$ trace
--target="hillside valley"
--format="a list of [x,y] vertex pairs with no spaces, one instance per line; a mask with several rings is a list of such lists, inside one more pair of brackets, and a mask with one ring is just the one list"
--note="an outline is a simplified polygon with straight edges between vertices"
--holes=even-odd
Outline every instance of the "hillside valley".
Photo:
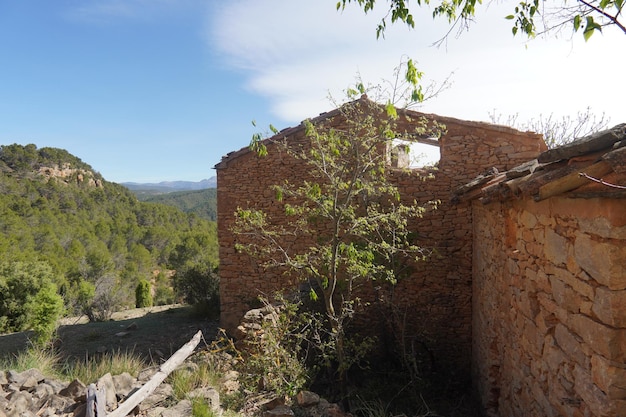
[[[137,285],[144,282],[149,290],[151,304],[167,304],[180,301],[215,303],[217,255],[216,225],[209,215],[193,214],[164,203],[141,201],[126,187],[108,181],[86,163],[62,149],[16,145],[0,145],[0,254],[0,333],[22,331],[36,326],[42,313],[37,305],[55,304],[57,297],[63,303],[59,313],[75,315],[86,314],[93,320],[106,320],[114,311],[135,306]],[[199,203],[187,203],[191,212]],[[195,299],[187,299],[191,291],[196,294]],[[195,284],[204,286],[190,291]]]
[[140,190],[136,190],[132,191],[140,201],[162,204],[177,208],[185,213],[194,214],[201,218],[211,221],[217,221],[217,190],[214,188],[186,191],[176,191],[165,193],[153,193]]

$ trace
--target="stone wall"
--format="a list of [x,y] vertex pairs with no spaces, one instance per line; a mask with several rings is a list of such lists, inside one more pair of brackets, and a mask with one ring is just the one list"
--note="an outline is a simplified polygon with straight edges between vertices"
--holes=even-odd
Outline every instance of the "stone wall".
[[619,199],[576,199],[555,197],[538,203],[529,199],[484,205],[474,202],[473,303],[473,381],[488,416],[626,416],[626,212],[624,201]]
[[[426,116],[446,125],[447,133],[439,140],[441,159],[436,170],[392,170],[392,180],[397,183],[401,195],[409,202],[415,200],[422,203],[433,200],[440,200],[439,208],[410,225],[420,236],[420,244],[435,251],[428,261],[417,264],[409,277],[402,279],[392,291],[384,295],[392,302],[406,337],[418,338],[434,352],[437,360],[451,363],[461,372],[469,374],[471,358],[472,237],[471,204],[467,203],[454,205],[450,203],[451,190],[469,181],[488,168],[506,170],[537,156],[546,147],[539,135],[519,132],[509,128],[430,115]],[[259,294],[269,295],[275,290],[295,285],[291,278],[280,273],[263,269],[255,259],[235,251],[234,245],[241,236],[236,236],[231,232],[236,208],[259,207],[280,222],[282,208],[276,201],[271,186],[287,179],[293,182],[307,175],[296,161],[269,145],[267,157],[261,158],[245,149],[229,154],[217,166],[218,231],[220,247],[220,272],[221,316],[222,326],[231,330],[235,328],[246,311],[258,305],[256,300]],[[303,131],[297,126],[281,133],[293,141],[301,142]],[[382,333],[382,328],[372,323],[369,328]],[[421,114],[409,111],[412,120],[416,120]]]

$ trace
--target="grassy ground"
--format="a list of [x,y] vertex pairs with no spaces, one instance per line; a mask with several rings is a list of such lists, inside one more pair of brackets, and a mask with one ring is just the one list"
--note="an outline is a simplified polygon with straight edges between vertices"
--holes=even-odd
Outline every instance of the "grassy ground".
[[[134,352],[149,361],[158,363],[167,358],[192,337],[198,330],[202,330],[208,342],[217,332],[217,321],[195,316],[191,307],[183,306],[172,306],[168,308],[136,309],[114,314],[112,321],[96,323],[84,323],[84,320],[76,319],[64,320],[58,331],[58,337],[55,343],[58,353],[63,360],[82,360],[106,353],[125,352]],[[0,335],[0,358],[14,355],[28,347],[29,332]]]

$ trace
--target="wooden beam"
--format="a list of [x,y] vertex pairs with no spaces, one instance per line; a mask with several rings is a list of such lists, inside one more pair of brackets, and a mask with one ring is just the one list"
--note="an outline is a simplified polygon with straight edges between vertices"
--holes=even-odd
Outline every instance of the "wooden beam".
[[600,178],[613,170],[611,164],[605,161],[601,161],[586,168],[577,170],[567,175],[550,182],[540,187],[538,193],[535,197],[535,201],[540,201],[565,192],[573,190],[583,185],[587,184],[590,181],[579,174],[582,172],[596,178]]
[[160,366],[159,370],[151,379],[124,402],[115,410],[108,415],[108,417],[125,417],[140,403],[145,399],[164,381],[166,377],[188,358],[199,343],[202,337],[202,332],[198,331],[189,342],[184,345],[162,365]]
[[611,148],[613,144],[626,138],[626,124],[620,124],[612,128],[591,134],[591,135],[581,138],[559,147],[547,150],[538,156],[538,162],[543,163],[556,161],[564,159],[569,159],[573,157]]
[[617,173],[626,173],[626,146],[614,150],[604,155],[603,159],[610,163],[613,169]]

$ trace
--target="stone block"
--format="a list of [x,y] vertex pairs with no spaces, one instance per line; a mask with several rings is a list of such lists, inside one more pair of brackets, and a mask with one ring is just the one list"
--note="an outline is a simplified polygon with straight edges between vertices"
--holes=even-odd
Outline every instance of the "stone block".
[[558,324],[555,329],[555,339],[557,344],[566,354],[568,358],[568,362],[574,361],[583,367],[589,367],[589,359],[582,351],[580,343],[572,333],[564,326],[562,324]]
[[592,239],[588,235],[581,233],[577,233],[574,246],[574,251],[576,260],[580,266],[584,270],[601,285],[605,286],[613,290],[621,290],[626,289],[626,265],[624,261],[626,258],[626,248],[624,245],[612,244],[608,242],[599,242]]
[[537,222],[537,218],[534,213],[532,213],[526,210],[522,210],[519,215],[519,221],[523,228],[528,229],[532,229],[536,226]]
[[603,238],[622,239],[626,239],[626,226],[618,227],[612,224],[610,220],[603,216],[596,216],[598,217],[586,218],[581,218],[579,221],[579,227],[580,231],[587,234],[599,236]]
[[577,395],[579,395],[591,412],[593,416],[610,416],[610,402],[606,394],[593,383],[591,376],[586,370],[579,366],[575,366],[574,373],[575,382],[574,389]]
[[542,357],[550,372],[554,375],[558,374],[559,371],[563,364],[567,362],[567,357],[561,349],[557,346],[549,344],[547,340],[544,345],[544,349]]
[[570,286],[576,292],[590,300],[594,300],[594,288],[591,284],[584,280],[580,279],[567,270],[562,268],[554,268],[552,272],[553,276]]
[[545,229],[545,236],[544,255],[546,259],[556,265],[562,265],[567,263],[568,258],[571,245],[568,240],[551,229]]
[[611,410],[612,416],[626,416],[626,401],[624,400],[616,400],[611,402]]
[[573,314],[568,317],[567,327],[583,339],[581,340],[590,347],[595,352],[610,360],[617,361],[626,361],[626,349],[623,348],[626,344],[626,329],[618,329],[612,328],[581,314]]
[[597,355],[593,355],[591,359],[591,374],[593,382],[612,400],[626,400],[626,365],[609,361],[604,357]]
[[626,290],[613,291],[605,287],[598,287],[596,290],[592,310],[601,321],[613,327],[626,328]]

